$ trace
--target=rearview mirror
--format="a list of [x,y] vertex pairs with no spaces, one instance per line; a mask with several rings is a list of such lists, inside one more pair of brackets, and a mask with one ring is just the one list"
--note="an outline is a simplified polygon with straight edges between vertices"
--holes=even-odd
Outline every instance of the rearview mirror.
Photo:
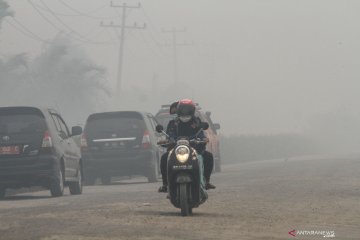
[[157,125],[156,127],[156,131],[159,133],[161,133],[164,129],[165,128],[161,125]]
[[209,128],[209,124],[207,122],[203,122],[201,123],[201,127],[203,130],[207,130]]
[[78,126],[74,126],[73,128],[72,126],[72,136],[81,135],[82,133],[82,127]]

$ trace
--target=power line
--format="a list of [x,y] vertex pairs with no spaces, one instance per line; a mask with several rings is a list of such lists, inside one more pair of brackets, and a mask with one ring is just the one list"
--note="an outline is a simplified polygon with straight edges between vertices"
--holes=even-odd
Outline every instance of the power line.
[[[44,6],[63,26],[69,30],[70,30],[70,33],[68,33],[67,32],[67,36],[73,39],[82,43],[82,44],[79,45],[90,44],[97,44],[101,45],[106,44],[111,44],[111,41],[103,42],[95,42],[89,39],[76,31],[63,22],[42,0],[39,1],[44,5]],[[61,32],[65,32],[64,30],[60,28],[56,25],[40,11],[37,7],[32,1],[33,0],[28,0],[29,3],[44,20],[57,30]],[[69,34],[71,33],[76,35],[80,37],[77,37],[73,36]]]
[[[148,16],[143,7],[141,7],[143,13],[146,19],[149,23],[150,26],[155,30],[157,29],[155,28],[154,25],[151,20]],[[158,44],[159,46],[160,44],[160,42],[156,40],[156,37],[155,39],[154,35],[151,34],[152,39],[153,38],[154,42]]]
[[49,43],[49,41],[43,39],[31,31],[22,24],[17,20],[14,17],[13,19],[20,27],[17,26],[9,21],[10,20],[5,19],[6,22],[19,32],[28,37],[34,40],[44,43]]
[[43,14],[42,13],[35,5],[31,0],[28,0],[29,4],[34,8],[38,15],[39,15],[49,24],[57,30],[61,32],[63,32],[63,30],[58,27],[52,22]]
[[[152,21],[149,17],[144,8],[145,7],[141,7],[143,14],[145,17],[147,21],[148,22],[149,22],[150,27],[152,27],[154,31],[159,33],[161,32],[157,30]],[[161,47],[160,48],[161,44],[160,41],[157,40],[151,30],[149,31],[151,39],[153,40],[160,51],[165,57],[166,55],[163,51]]]
[[159,52],[152,48],[152,44],[148,41],[150,40],[147,40],[144,33],[142,32],[140,32],[141,37],[143,42],[144,42],[149,45],[152,51],[156,56],[160,58],[164,57],[164,55],[161,55]]
[[[19,32],[28,37],[39,42],[48,44],[52,44],[51,41],[47,40],[45,40],[31,31],[24,25],[21,22],[14,18],[12,18],[18,26],[6,19],[5,20],[6,22]],[[82,42],[78,44],[74,44],[74,46],[81,46],[89,43],[85,41]],[[107,41],[109,42],[104,42],[108,45],[113,45],[116,43],[113,41]],[[96,35],[96,36],[100,35],[103,31],[99,31]],[[92,42],[91,44],[93,44]]]
[[[115,45],[116,43],[116,42],[114,39],[112,40],[96,43],[89,41],[82,41],[78,44],[75,44],[75,46],[80,46],[88,44],[95,45],[93,44],[106,45]],[[96,33],[93,37],[97,37],[98,36],[105,31],[103,30],[98,32],[97,31],[97,35]]]
[[41,0],[40,1],[48,10],[51,14],[55,18],[66,28],[72,33],[76,34],[77,35],[83,39],[80,39],[80,41],[85,41],[83,40],[91,42],[92,41],[86,38],[86,37],[79,33],[69,26],[62,21],[48,6]]
[[76,9],[64,1],[62,0],[57,0],[60,2],[69,9],[76,13],[76,15],[67,14],[69,15],[62,14],[58,14],[56,15],[69,16],[81,16],[96,19],[109,19],[116,18],[119,16],[112,16],[102,17],[90,15],[89,13],[93,13],[105,8],[107,6],[108,6],[107,4],[103,5],[96,9],[88,13],[84,13]]
[[[55,13],[60,16],[69,17],[82,17],[85,15],[75,14],[70,14],[57,11],[52,11]],[[36,7],[44,11],[49,12],[49,10],[42,6],[37,4],[34,4]]]
[[[73,11],[77,13],[82,15],[86,15],[86,13],[84,13],[76,9],[70,5],[66,3],[66,2],[62,0],[57,0],[67,7]],[[90,13],[94,13],[108,6],[108,4],[105,4],[96,9],[89,12]]]
[[187,42],[181,43],[179,44],[177,41],[177,33],[181,33],[186,32],[186,30],[185,28],[180,30],[175,28],[174,28],[170,30],[163,30],[163,33],[168,33],[172,34],[172,43],[171,45],[173,49],[173,75],[174,83],[177,84],[178,82],[178,71],[177,52],[177,47],[180,46],[187,46],[192,45],[194,44],[185,43]]

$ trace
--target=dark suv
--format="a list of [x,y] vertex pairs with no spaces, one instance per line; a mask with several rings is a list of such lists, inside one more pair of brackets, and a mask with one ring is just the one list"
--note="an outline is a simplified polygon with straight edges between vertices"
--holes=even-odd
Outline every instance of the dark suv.
[[[206,122],[209,124],[209,128],[205,131],[206,136],[209,138],[209,142],[207,145],[207,150],[211,152],[213,154],[214,158],[214,171],[216,172],[220,172],[221,170],[220,148],[219,143],[219,138],[216,131],[220,129],[220,124],[216,123],[213,123],[211,117],[211,112],[203,112],[197,103],[196,107],[196,110],[195,115],[201,119],[201,121]],[[174,116],[170,115],[169,112],[170,105],[162,105],[161,108],[155,116],[157,122],[166,128],[166,127],[170,120],[174,119]]]
[[16,188],[38,186],[49,188],[52,196],[55,197],[63,195],[64,185],[68,185],[70,189],[70,194],[82,194],[82,167],[80,149],[76,145],[71,136],[81,134],[82,130],[81,127],[72,127],[72,133],[70,133],[66,124],[62,118],[55,110],[49,109],[43,109],[32,107],[0,107],[0,198],[4,197],[7,188]]
[[110,112],[96,113],[89,116],[86,123],[81,141],[82,151],[86,181],[87,185],[93,185],[99,176],[103,184],[111,184],[111,177],[120,176],[142,175],[148,178],[148,182],[156,182],[159,175],[159,160],[160,156],[157,144],[158,135],[155,130],[157,124],[153,116],[149,113],[133,111],[120,111],[116,112]]

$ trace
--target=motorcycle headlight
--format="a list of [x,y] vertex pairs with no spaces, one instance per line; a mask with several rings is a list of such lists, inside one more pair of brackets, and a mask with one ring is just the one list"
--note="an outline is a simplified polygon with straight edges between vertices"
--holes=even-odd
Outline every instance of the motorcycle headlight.
[[184,163],[189,159],[190,151],[189,147],[185,146],[178,146],[175,151],[176,157],[179,162]]

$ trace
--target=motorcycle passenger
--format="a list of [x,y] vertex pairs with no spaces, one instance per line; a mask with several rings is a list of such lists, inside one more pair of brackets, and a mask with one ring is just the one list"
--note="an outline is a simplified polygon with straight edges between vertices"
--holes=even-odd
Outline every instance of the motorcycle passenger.
[[175,115],[177,112],[177,107],[179,102],[177,101],[175,102],[173,102],[170,106],[170,107],[169,111],[170,115]]
[[210,152],[206,150],[204,150],[202,154],[204,159],[204,175],[206,183],[205,188],[208,189],[214,189],[217,187],[211,183],[210,184],[210,179],[211,175],[214,165],[214,161],[213,154]]
[[[200,129],[200,119],[194,116],[195,112],[195,106],[191,100],[186,99],[180,101],[177,106],[177,118],[169,122],[166,132],[169,136],[171,140],[176,140],[178,136],[193,137]],[[206,175],[204,172],[206,182],[203,186],[207,189],[216,187],[209,183],[211,173],[213,165],[210,164],[213,162],[213,158],[210,152],[205,151],[205,145],[201,145],[195,146],[195,148],[204,158],[206,157],[208,161],[204,160],[204,164],[209,161],[210,163],[203,167],[207,171]],[[163,186],[159,187],[159,192],[167,192],[167,160],[170,149],[162,156],[161,161],[161,171],[163,182]],[[204,132],[202,130],[198,136],[200,138],[205,138]],[[172,110],[170,107],[170,112]]]

